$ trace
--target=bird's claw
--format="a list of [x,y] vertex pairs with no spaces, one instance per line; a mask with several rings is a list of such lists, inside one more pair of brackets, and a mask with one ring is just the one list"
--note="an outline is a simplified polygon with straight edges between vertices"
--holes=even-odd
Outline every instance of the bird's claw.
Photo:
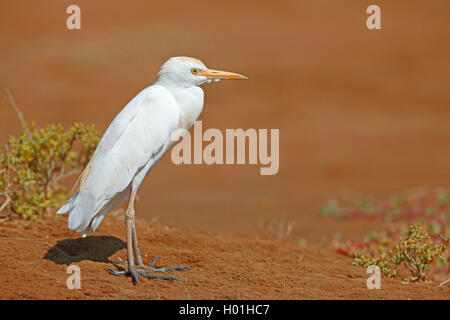
[[178,271],[191,270],[191,268],[187,266],[177,266],[173,267],[159,268],[157,269],[153,268],[148,272],[168,272],[170,273],[174,271]]
[[138,269],[134,267],[129,270],[124,270],[118,271],[111,269],[107,269],[107,271],[109,271],[115,276],[131,276],[133,279],[133,283],[137,285],[139,282],[139,276],[142,276],[143,278],[150,279],[159,279],[173,281],[178,280],[178,278],[169,276],[149,275],[148,273],[152,272],[153,271],[149,270]]
[[178,278],[170,276],[156,275],[151,275],[148,273],[165,273],[163,272],[171,273],[174,271],[178,271],[191,270],[191,268],[187,266],[180,266],[161,268],[154,268],[159,258],[157,256],[149,266],[143,265],[142,266],[149,269],[139,269],[134,266],[130,266],[124,262],[111,260],[109,261],[110,263],[128,266],[128,270],[121,270],[117,271],[112,269],[106,269],[109,271],[115,276],[131,276],[135,285],[139,284],[139,276],[148,279],[158,279],[172,281],[178,280]]
[[134,266],[129,266],[129,272],[132,278],[132,281],[134,285],[138,285],[139,281],[139,276],[138,269]]

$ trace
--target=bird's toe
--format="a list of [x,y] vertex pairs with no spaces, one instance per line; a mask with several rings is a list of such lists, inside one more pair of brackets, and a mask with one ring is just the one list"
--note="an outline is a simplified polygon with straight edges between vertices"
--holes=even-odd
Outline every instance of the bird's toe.
[[128,268],[131,275],[132,279],[134,285],[138,285],[139,283],[139,276],[138,269],[134,266],[129,266],[129,268]]

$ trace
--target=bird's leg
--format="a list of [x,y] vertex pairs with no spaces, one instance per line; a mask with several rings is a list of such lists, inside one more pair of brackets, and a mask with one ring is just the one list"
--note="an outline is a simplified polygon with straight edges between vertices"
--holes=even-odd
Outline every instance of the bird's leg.
[[137,189],[132,188],[130,199],[127,207],[125,220],[126,220],[127,247],[128,270],[133,278],[133,283],[137,285],[139,281],[137,272],[134,261],[133,250],[133,231],[135,211],[134,210],[134,201]]
[[133,218],[132,225],[132,239],[135,256],[136,260],[136,264],[139,266],[144,266],[138,243],[136,230],[135,223],[134,219]]
[[[115,275],[131,275],[134,284],[137,285],[139,282],[139,276],[140,270],[136,269],[134,253],[136,256],[136,260],[139,265],[143,265],[142,258],[139,251],[135,227],[135,216],[134,203],[137,189],[132,188],[130,198],[126,212],[125,218],[126,224],[127,248],[128,271],[116,271],[109,269]],[[111,262],[118,263],[113,261]]]
[[[130,198],[125,217],[127,234],[127,245],[128,271],[118,271],[107,269],[117,276],[122,275],[131,275],[134,284],[137,285],[139,282],[139,275],[148,279],[160,279],[172,281],[178,279],[170,276],[150,275],[148,273],[154,272],[158,273],[167,272],[190,270],[190,268],[185,266],[180,266],[165,268],[154,268],[159,257],[155,258],[151,265],[148,266],[144,265],[138,244],[134,218],[135,214],[134,207],[134,202],[136,194],[136,190],[132,189]],[[137,265],[145,267],[149,269],[137,269],[135,263],[135,257]],[[117,261],[111,261],[109,262],[121,265],[125,265],[127,264]]]

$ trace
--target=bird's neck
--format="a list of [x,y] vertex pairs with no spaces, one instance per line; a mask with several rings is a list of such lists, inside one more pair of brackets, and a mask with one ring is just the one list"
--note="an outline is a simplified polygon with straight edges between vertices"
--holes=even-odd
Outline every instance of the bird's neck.
[[204,103],[204,93],[202,89],[197,86],[185,87],[180,86],[163,84],[156,82],[155,85],[162,85],[171,92],[176,101],[181,113],[181,120],[179,126],[181,128],[189,129],[198,118],[202,111]]

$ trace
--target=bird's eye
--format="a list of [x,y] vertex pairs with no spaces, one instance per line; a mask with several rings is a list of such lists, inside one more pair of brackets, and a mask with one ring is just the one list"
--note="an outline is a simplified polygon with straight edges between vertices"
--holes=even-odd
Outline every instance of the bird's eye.
[[198,73],[198,69],[194,68],[192,68],[191,71],[192,74],[196,75]]

